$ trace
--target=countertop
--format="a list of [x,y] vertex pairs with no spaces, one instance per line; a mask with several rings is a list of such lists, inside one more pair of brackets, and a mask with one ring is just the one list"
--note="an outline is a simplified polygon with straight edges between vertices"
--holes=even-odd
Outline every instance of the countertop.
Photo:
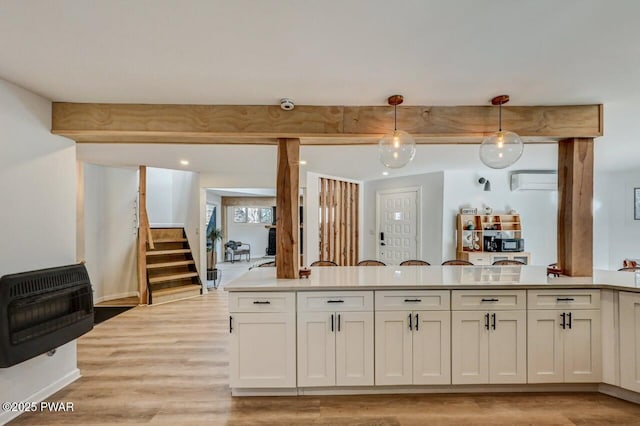
[[570,288],[603,288],[636,292],[640,292],[640,273],[599,270],[594,269],[592,277],[547,277],[545,266],[361,266],[349,266],[345,267],[313,267],[309,279],[277,279],[275,275],[276,271],[273,267],[255,268],[223,287],[228,291],[297,291],[346,290],[436,289],[517,289]]

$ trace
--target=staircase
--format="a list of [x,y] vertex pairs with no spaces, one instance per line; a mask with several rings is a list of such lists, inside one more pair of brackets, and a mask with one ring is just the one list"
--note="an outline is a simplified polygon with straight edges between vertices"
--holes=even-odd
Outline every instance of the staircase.
[[147,286],[149,293],[149,304],[158,304],[202,295],[202,286],[185,232],[183,228],[154,228],[150,230],[153,247],[147,246],[146,255]]

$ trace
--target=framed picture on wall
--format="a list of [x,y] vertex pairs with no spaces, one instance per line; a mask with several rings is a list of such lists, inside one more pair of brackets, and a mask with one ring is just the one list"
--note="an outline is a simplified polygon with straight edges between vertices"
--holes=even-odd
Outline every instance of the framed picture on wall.
[[640,220],[640,188],[634,188],[634,219],[636,220]]

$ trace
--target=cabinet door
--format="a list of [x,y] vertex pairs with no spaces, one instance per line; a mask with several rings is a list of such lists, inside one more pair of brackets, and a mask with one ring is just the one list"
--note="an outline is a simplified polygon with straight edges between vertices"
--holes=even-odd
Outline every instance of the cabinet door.
[[372,386],[374,382],[374,335],[373,312],[338,312],[336,323],[336,386]]
[[375,316],[375,385],[404,385],[412,383],[412,332],[409,328],[409,311],[376,311]]
[[489,382],[498,384],[517,383],[526,383],[527,379],[526,326],[526,311],[499,311],[491,313],[491,328],[489,338]]
[[528,383],[560,383],[564,381],[564,368],[563,359],[564,351],[562,340],[561,316],[562,311],[552,310],[529,310],[527,323],[528,337],[527,348],[528,346]]
[[570,320],[567,319],[567,327],[564,331],[564,381],[568,383],[579,382],[597,383],[601,381],[602,375],[602,364],[601,331],[600,310],[574,310],[566,312],[571,314]]
[[413,384],[451,384],[451,365],[450,358],[451,320],[449,311],[418,311],[413,313],[414,322],[413,341]]
[[[328,312],[304,312],[298,314],[298,387],[323,386],[335,386],[335,331],[335,314]],[[255,356],[261,356],[257,351]]]
[[232,315],[231,323],[230,382],[231,388],[272,388],[276,387],[291,388],[296,387],[295,356],[295,317],[293,313],[237,313]]
[[489,346],[489,332],[486,328],[486,312],[480,311],[452,311],[452,384],[489,384],[489,367],[488,362]]
[[640,294],[624,292],[619,292],[620,302],[619,301],[620,310],[620,375],[622,387],[636,392],[640,392]]

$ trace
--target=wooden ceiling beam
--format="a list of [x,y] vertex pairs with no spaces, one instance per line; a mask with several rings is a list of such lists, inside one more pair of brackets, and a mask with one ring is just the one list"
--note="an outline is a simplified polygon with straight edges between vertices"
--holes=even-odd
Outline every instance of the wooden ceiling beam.
[[[68,137],[80,143],[175,143],[198,144],[260,144],[277,145],[277,138],[298,138],[303,145],[342,145],[375,144],[382,135],[393,128],[393,109],[389,107],[371,106],[298,106],[292,111],[283,111],[279,106],[98,104],[62,103],[54,102],[52,114],[52,133]],[[398,108],[398,128],[410,132],[420,144],[446,144],[477,143],[496,130],[498,121],[498,108],[490,106],[456,106],[450,107],[404,106]],[[603,135],[602,105],[579,105],[575,106],[503,106],[503,128],[516,132],[528,143],[548,143],[567,138],[594,138]]]

